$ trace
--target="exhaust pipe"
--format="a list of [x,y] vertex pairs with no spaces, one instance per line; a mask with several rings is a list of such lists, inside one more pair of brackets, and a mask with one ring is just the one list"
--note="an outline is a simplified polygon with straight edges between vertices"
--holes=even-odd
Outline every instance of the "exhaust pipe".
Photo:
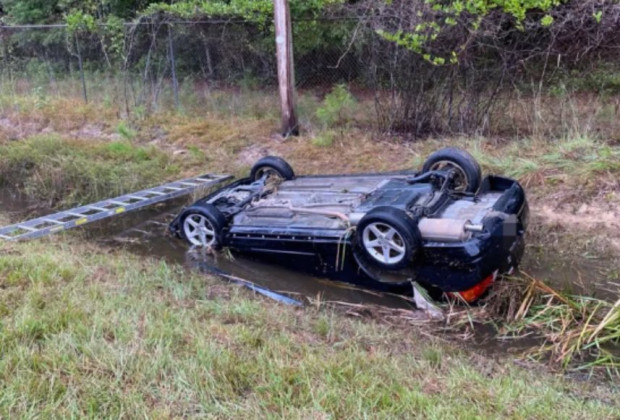
[[473,232],[484,232],[484,227],[480,224],[472,224],[470,220],[447,219],[439,219],[421,218],[418,225],[422,238],[429,241],[446,242],[462,242],[470,239]]

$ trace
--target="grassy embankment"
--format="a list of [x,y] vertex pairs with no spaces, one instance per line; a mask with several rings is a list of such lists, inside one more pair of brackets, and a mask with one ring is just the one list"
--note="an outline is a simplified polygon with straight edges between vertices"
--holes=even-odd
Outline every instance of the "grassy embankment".
[[[145,261],[72,239],[54,239],[26,245],[0,246],[3,369],[5,373],[0,409],[8,414],[47,410],[52,414],[118,413],[248,415],[269,411],[295,417],[330,415],[356,417],[373,411],[388,416],[421,413],[437,416],[513,415],[517,417],[563,416],[567,417],[618,416],[616,402],[607,386],[594,390],[547,374],[535,375],[508,362],[484,359],[411,329],[388,327],[384,323],[351,320],[329,310],[283,308],[156,261]],[[338,172],[392,169],[417,165],[427,153],[444,144],[460,144],[473,151],[485,168],[522,178],[534,203],[545,203],[559,194],[575,206],[596,201],[612,207],[617,204],[618,145],[586,136],[548,141],[537,138],[511,143],[488,139],[441,139],[409,144],[396,139],[377,141],[376,137],[353,123],[328,145],[311,141],[324,132],[318,128],[301,138],[282,141],[272,134],[278,118],[268,113],[254,113],[270,100],[258,95],[228,106],[210,108],[206,114],[190,112],[158,114],[125,122],[117,117],[113,108],[81,105],[77,100],[22,97],[18,108],[3,101],[3,117],[14,124],[2,124],[0,176],[4,183],[19,185],[48,204],[64,206],[207,170],[243,173],[264,152],[286,157],[300,173]],[[594,227],[575,228],[541,218],[534,220],[529,249],[572,254],[604,250],[614,236],[598,235],[583,239]]]
[[570,381],[456,349],[453,345],[423,335],[413,328],[391,327],[379,322],[346,318],[327,309],[283,307],[250,294],[163,263],[76,242],[56,239],[14,246],[3,245],[0,260],[0,310],[2,314],[0,341],[3,354],[0,360],[0,412],[4,418],[18,415],[162,417],[208,415],[219,417],[254,417],[270,413],[288,418],[328,417],[357,418],[369,415],[388,418],[417,416],[439,418],[501,417],[532,418],[614,418],[620,411],[611,390],[588,383]]

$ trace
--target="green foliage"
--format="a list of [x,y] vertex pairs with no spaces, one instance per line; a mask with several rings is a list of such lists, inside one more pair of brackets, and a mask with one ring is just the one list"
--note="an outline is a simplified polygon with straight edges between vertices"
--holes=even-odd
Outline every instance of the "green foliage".
[[93,16],[84,12],[80,10],[73,10],[66,16],[66,20],[68,27],[70,33],[81,32],[93,32],[96,28],[95,24],[95,20]]
[[7,16],[6,20],[12,23],[53,23],[58,17],[57,1],[35,0],[4,0],[2,3],[2,7]]
[[593,16],[596,22],[599,23],[600,23],[603,15],[603,13],[600,9],[599,11],[593,13]]
[[[523,29],[523,23],[529,12],[550,12],[553,8],[562,4],[567,0],[425,0],[417,14],[420,21],[411,32],[400,30],[394,31],[378,30],[378,34],[386,39],[421,55],[426,60],[435,65],[442,65],[448,62],[455,65],[458,61],[458,54],[467,44],[467,39],[455,50],[448,53],[433,53],[431,44],[438,39],[441,34],[452,26],[461,25],[469,33],[477,31],[484,19],[494,12],[499,10],[513,19],[517,28]],[[553,24],[553,17],[547,13],[541,20],[541,26],[547,27]]]
[[[211,18],[229,18],[242,20],[257,25],[258,29],[266,31],[265,43],[254,40],[256,45],[263,44],[262,47],[268,50],[274,50],[273,39],[273,0],[232,0],[228,1],[220,0],[207,1],[201,0],[187,0],[170,4],[166,3],[153,3],[142,12],[145,17],[160,14],[165,14],[184,19]],[[344,3],[344,0],[290,0],[290,8],[292,20],[296,22],[292,29],[296,52],[304,51],[310,51],[316,48],[327,47],[341,44],[350,35],[350,24],[345,22],[335,25],[311,19],[321,17],[328,7]]]
[[312,139],[312,145],[319,147],[330,147],[333,145],[334,139],[336,135],[331,129],[322,131]]
[[549,15],[545,15],[541,20],[541,24],[544,26],[542,27],[549,27],[554,21],[553,17]]
[[[271,22],[273,13],[273,0],[213,0],[209,1],[201,0],[187,0],[171,3],[154,3],[148,6],[142,14],[149,15],[163,12],[184,18],[194,18],[202,16],[213,17],[235,17],[252,22],[261,23]],[[293,19],[301,17],[317,17],[327,6],[344,3],[344,0],[290,0],[291,15]]]
[[353,118],[357,104],[354,98],[349,91],[346,85],[342,84],[339,84],[334,87],[330,93],[326,95],[321,105],[317,108],[316,115],[317,117],[324,127],[331,127],[338,124],[345,125]]
[[102,47],[105,48],[108,55],[114,58],[121,58],[125,52],[124,47],[125,36],[124,29],[124,23],[122,19],[114,15],[110,15],[107,19],[106,24],[100,28],[102,39]]
[[123,19],[127,19],[135,16],[137,12],[143,9],[153,2],[148,0],[3,0],[2,5],[8,23],[21,24],[45,24],[61,22],[65,17],[70,25],[76,24],[80,25],[85,23],[89,26],[88,21],[103,21],[109,16],[117,16]]

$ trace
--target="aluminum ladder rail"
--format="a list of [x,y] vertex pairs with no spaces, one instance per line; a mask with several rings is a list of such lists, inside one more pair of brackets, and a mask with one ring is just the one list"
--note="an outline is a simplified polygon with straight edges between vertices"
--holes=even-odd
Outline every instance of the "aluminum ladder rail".
[[0,239],[10,241],[25,240],[39,238],[51,234],[81,226],[86,224],[159,203],[188,194],[200,189],[213,187],[233,178],[229,175],[220,175],[206,174],[198,177],[185,179],[113,198],[82,206],[0,228]]

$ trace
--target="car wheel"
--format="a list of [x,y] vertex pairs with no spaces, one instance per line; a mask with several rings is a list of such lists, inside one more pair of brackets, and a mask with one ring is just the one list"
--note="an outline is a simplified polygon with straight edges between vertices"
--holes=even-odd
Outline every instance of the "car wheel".
[[454,181],[454,191],[473,193],[477,192],[480,186],[482,178],[480,166],[473,156],[464,150],[456,148],[448,147],[439,150],[430,155],[425,162],[423,166],[422,172],[452,169],[456,171],[456,177]]
[[364,216],[357,225],[356,234],[356,252],[360,253],[364,260],[368,261],[377,267],[389,270],[397,270],[408,266],[416,255],[421,246],[421,237],[416,222],[402,210],[390,207],[377,207]]
[[205,204],[191,206],[183,211],[179,220],[181,229],[179,231],[180,236],[192,245],[204,247],[220,248],[223,244],[223,229],[227,226],[227,221],[224,215],[213,205],[207,203]]
[[294,172],[291,166],[282,158],[274,156],[266,156],[257,161],[252,168],[250,174],[250,178],[254,181],[258,180],[267,175],[268,178],[275,178],[281,180],[290,180],[295,178]]

